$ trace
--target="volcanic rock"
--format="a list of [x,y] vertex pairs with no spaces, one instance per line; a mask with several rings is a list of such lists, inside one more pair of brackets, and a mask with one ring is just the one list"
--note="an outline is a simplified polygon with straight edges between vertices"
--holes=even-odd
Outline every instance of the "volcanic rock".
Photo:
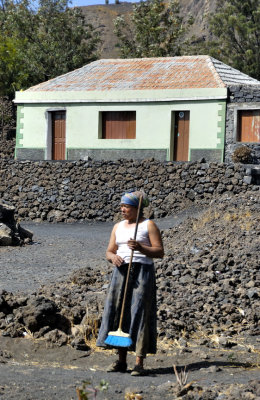
[[26,229],[21,227],[19,223],[16,222],[14,217],[15,211],[15,207],[8,204],[2,200],[0,200],[0,246],[21,245],[32,241],[33,233]]

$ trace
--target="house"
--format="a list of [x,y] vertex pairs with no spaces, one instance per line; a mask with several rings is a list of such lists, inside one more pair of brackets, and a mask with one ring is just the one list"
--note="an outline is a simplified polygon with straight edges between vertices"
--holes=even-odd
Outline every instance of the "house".
[[203,157],[207,160],[220,162],[228,158],[237,144],[242,142],[256,145],[260,143],[260,98],[259,94],[260,82],[209,56],[182,56],[178,57],[134,59],[104,59],[93,62],[79,69],[16,93],[15,102],[17,106],[17,127],[16,158],[36,160],[77,160],[86,158],[112,160],[122,158],[142,159],[150,157],[160,160],[193,161]]

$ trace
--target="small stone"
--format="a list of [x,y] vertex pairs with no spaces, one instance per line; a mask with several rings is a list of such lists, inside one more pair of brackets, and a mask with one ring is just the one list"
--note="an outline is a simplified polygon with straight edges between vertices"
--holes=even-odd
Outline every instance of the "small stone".
[[258,290],[256,289],[251,289],[247,291],[247,295],[250,299],[255,298],[255,299],[259,297]]
[[252,183],[252,178],[253,180],[252,176],[244,176],[243,181],[245,183],[249,185]]
[[85,351],[89,351],[90,349],[90,347],[88,346],[83,338],[74,338],[70,343],[70,345],[76,349],[76,350]]
[[51,331],[44,335],[44,337],[47,341],[52,343],[58,345],[59,347],[67,344],[68,340],[68,339],[67,335],[63,332],[57,329],[55,329]]

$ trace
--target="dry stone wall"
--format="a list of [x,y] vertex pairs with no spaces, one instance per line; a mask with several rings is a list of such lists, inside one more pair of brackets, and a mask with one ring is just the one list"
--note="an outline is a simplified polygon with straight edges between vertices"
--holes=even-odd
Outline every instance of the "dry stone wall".
[[246,192],[248,189],[258,191],[260,186],[255,185],[250,174],[250,169],[241,164],[222,164],[201,162],[187,163],[159,162],[151,159],[141,161],[125,160],[100,162],[96,161],[55,162],[43,161],[36,162],[28,161],[0,160],[0,198],[14,206],[20,219],[27,220],[57,222],[69,222],[89,220],[103,221],[115,219],[119,210],[119,201],[123,192],[142,188],[148,195],[152,203],[154,218],[163,217],[172,214],[176,211],[197,204],[209,203],[213,198],[225,192],[233,194]]
[[238,113],[239,110],[245,110],[260,109],[260,94],[259,87],[243,87],[239,85],[229,87],[229,101],[227,105],[226,122],[225,152],[225,162],[231,162],[233,153],[236,148],[245,145],[251,148],[252,152],[252,161],[256,164],[260,163],[260,143],[245,143],[238,141],[236,135],[237,135]]
[[13,138],[9,138],[11,139],[4,139],[6,140],[0,139],[0,159],[12,159],[14,158],[15,146],[15,139]]

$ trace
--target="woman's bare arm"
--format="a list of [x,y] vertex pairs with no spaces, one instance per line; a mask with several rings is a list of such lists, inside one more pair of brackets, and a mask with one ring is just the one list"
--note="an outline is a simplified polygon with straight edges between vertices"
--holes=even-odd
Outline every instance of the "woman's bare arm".
[[123,259],[115,253],[117,252],[118,247],[116,243],[116,238],[115,234],[118,224],[116,224],[113,228],[113,230],[112,230],[109,242],[106,252],[106,257],[108,261],[109,261],[114,265],[118,267],[123,263]]

